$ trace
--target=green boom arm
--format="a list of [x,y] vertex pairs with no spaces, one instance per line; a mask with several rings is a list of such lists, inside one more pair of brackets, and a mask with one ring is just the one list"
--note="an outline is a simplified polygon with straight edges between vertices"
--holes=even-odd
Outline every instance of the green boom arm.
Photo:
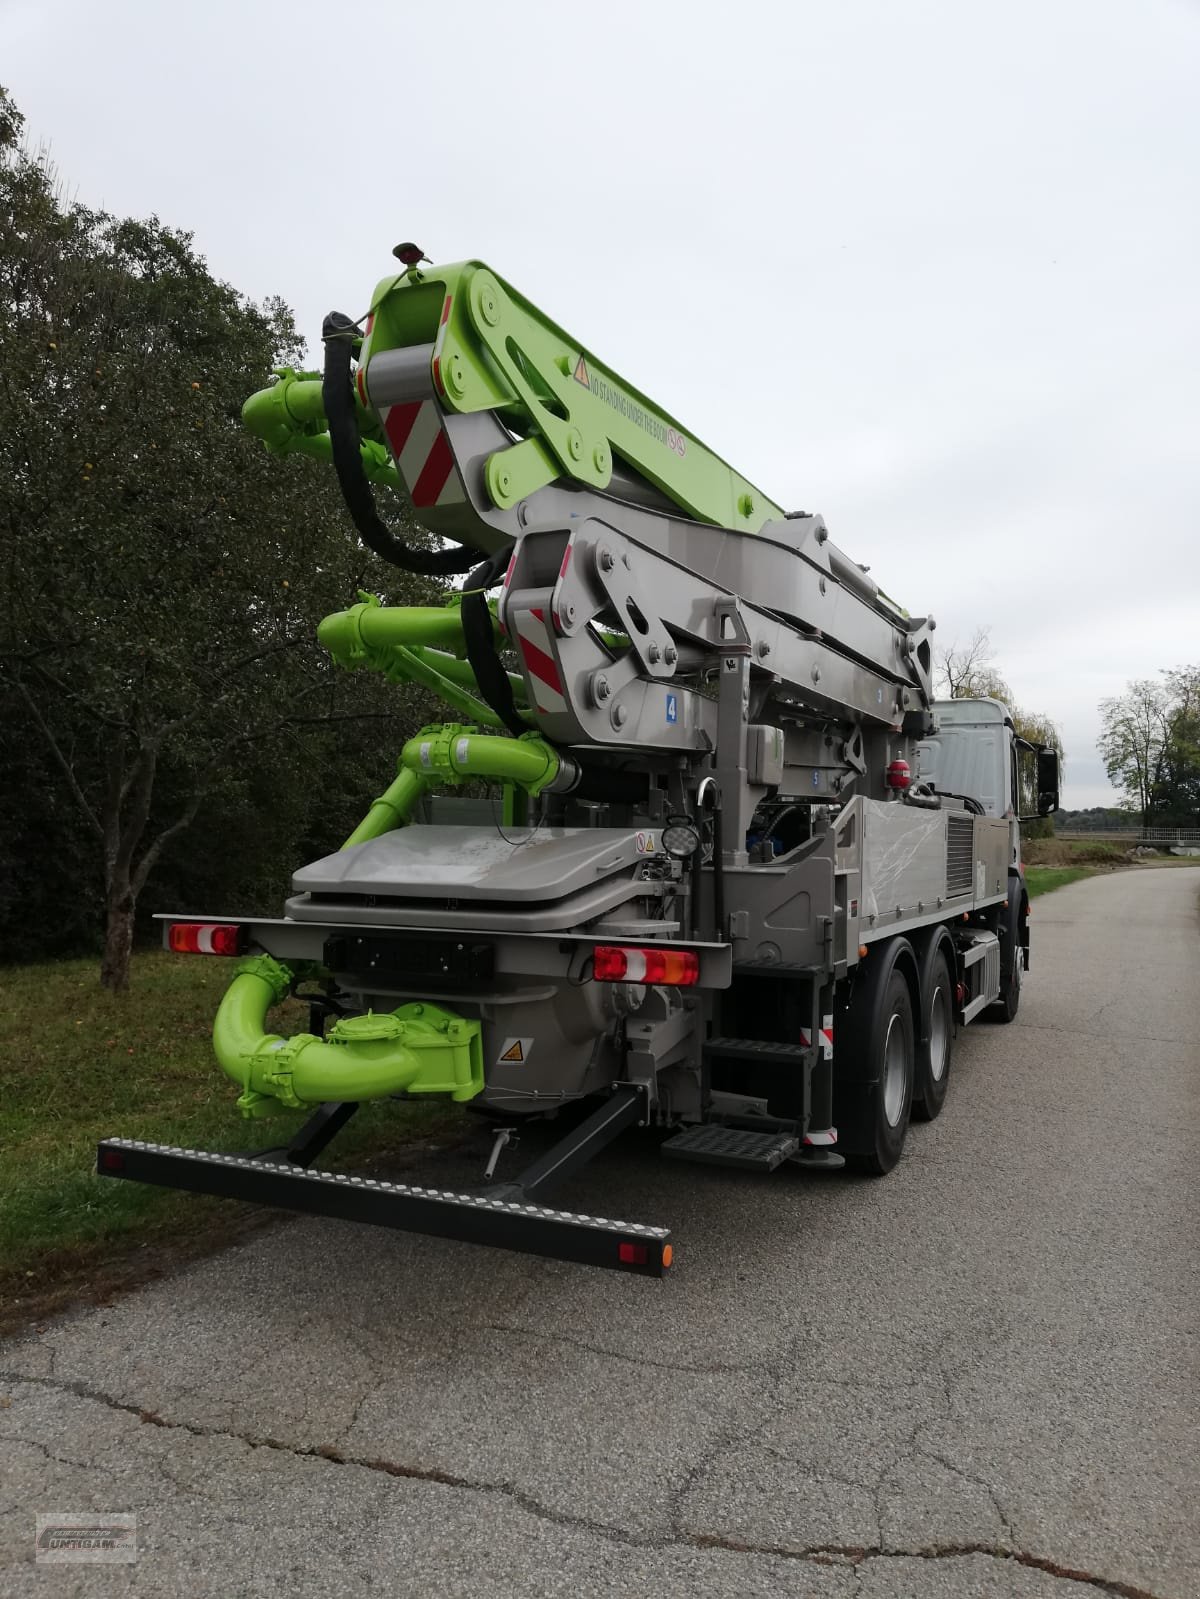
[[782,517],[783,511],[653,402],[622,379],[482,263],[466,262],[422,272],[414,267],[377,285],[362,360],[370,387],[370,360],[383,350],[433,343],[433,381],[446,408],[459,413],[495,410],[522,438],[510,447],[492,453],[484,478],[493,504],[506,509],[544,485],[564,476],[603,491],[611,482],[614,454],[694,518],[739,531],[757,531],[765,521]]
[[[450,413],[494,412],[516,438],[487,456],[483,481],[492,505],[505,511],[544,486],[565,479],[605,492],[612,482],[615,460],[654,487],[684,515],[736,531],[755,532],[784,512],[635,387],[628,384],[482,263],[469,262],[423,271],[416,267],[383,280],[376,288],[359,355],[357,394],[363,467],[371,481],[396,487],[400,483],[375,413],[368,404],[372,361],[389,351],[429,351],[430,376],[443,408]],[[277,454],[302,453],[328,460],[331,452],[317,375],[279,368],[275,385],[250,397],[242,411],[247,426]]]

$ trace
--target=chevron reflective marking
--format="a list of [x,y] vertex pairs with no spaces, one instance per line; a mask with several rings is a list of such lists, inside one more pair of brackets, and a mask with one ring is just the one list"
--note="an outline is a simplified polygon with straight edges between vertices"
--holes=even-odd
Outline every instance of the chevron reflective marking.
[[567,708],[560,675],[553,654],[551,641],[541,608],[530,608],[517,611],[510,616],[510,623],[515,622],[517,637],[537,710],[543,714],[556,714],[564,712]]
[[438,406],[433,400],[414,400],[386,407],[380,413],[383,427],[399,472],[416,508],[427,509],[465,502],[466,494],[462,479],[456,467]]

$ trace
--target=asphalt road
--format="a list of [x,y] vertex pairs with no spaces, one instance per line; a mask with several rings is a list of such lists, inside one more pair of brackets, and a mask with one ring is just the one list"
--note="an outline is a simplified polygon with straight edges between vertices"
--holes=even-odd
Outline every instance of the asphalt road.
[[[933,1126],[913,1128],[902,1165],[882,1183],[781,1173],[764,1180],[665,1163],[637,1144],[610,1153],[561,1203],[671,1224],[678,1242],[676,1270],[662,1283],[332,1223],[302,1222],[254,1240],[125,1300],[0,1349],[0,1594],[392,1596],[815,1596],[854,1599],[1200,1595],[1200,1233],[1194,1174],[1200,1152],[1198,872],[1158,869],[1089,879],[1034,903],[1034,964],[1014,1026],[976,1026],[960,1037],[947,1109]],[[35,1511],[136,1511],[141,1555],[133,1566],[33,1568]]]

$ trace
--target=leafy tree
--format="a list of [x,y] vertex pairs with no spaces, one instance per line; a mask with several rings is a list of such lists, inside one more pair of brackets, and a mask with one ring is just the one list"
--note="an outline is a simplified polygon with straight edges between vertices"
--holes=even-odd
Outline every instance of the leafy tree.
[[[102,905],[104,940],[101,981],[115,990],[126,986],[137,902],[152,873],[168,871],[202,889],[230,879],[224,858],[236,842],[242,891],[261,887],[252,861],[263,857],[280,867],[300,837],[332,849],[394,770],[397,713],[414,721],[429,714],[420,694],[336,671],[315,645],[316,623],[365,588],[392,588],[392,599],[427,601],[435,596],[428,581],[403,580],[353,543],[332,474],[307,461],[273,461],[240,425],[240,405],[276,364],[295,362],[301,351],[290,314],[279,300],[256,306],[210,274],[189,237],[158,222],[119,219],[63,200],[50,165],[23,146],[21,114],[0,90],[0,466],[7,526],[0,617],[0,686],[8,706],[4,759],[22,777],[24,800],[0,809],[26,843],[0,870],[0,895]],[[204,842],[209,858],[185,857],[180,847],[189,832]]]
[[1128,683],[1125,695],[1103,701],[1099,708],[1103,728],[1097,745],[1111,782],[1138,811],[1143,826],[1148,824],[1151,790],[1157,780],[1162,749],[1165,741],[1166,693],[1162,685],[1152,680],[1144,679]]
[[1098,746],[1110,779],[1140,814],[1143,826],[1200,826],[1200,667],[1188,666],[1160,672],[1161,681],[1146,679],[1129,682],[1124,695],[1103,701],[1099,707],[1102,725]]

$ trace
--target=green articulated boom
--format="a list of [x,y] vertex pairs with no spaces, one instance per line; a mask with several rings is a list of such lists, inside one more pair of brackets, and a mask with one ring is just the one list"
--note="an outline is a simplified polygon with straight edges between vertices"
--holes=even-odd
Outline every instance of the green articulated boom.
[[[868,737],[891,738],[929,699],[927,623],[910,619],[828,540],[822,519],[785,511],[479,261],[434,268],[414,245],[396,249],[402,270],[382,281],[359,322],[333,312],[325,321],[323,372],[282,370],[244,405],[245,423],[276,454],[303,453],[332,463],[358,536],[384,559],[410,572],[465,578],[441,606],[389,607],[370,594],[321,623],[319,638],[340,666],[418,683],[445,701],[456,720],[424,730],[401,751],[396,777],[344,845],[353,850],[409,823],[424,794],[479,778],[502,785],[505,822],[523,821],[540,794],[613,806],[613,820],[639,828],[674,811],[695,815],[706,784],[724,794],[725,857],[738,868],[758,803],[779,785],[786,721],[813,800],[863,779]],[[337,1082],[360,1098],[434,1092],[469,1098],[483,1089],[478,1023],[426,1004],[379,1016],[339,1018],[327,1034],[284,1041],[264,1032],[267,1006],[312,970],[259,955],[238,975],[216,1021],[217,1053],[251,1115],[275,1100],[292,1106],[326,1100]],[[373,486],[395,488],[434,540],[409,546],[379,516]],[[702,899],[698,881],[688,892],[688,924],[696,937]]]
[[[676,513],[727,530],[752,533],[784,513],[751,484],[479,261],[427,269],[414,247],[397,250],[405,269],[378,284],[368,313],[358,325],[331,317],[324,335],[352,358],[321,373],[277,369],[274,383],[246,400],[243,421],[277,455],[299,453],[337,463],[327,404],[331,382],[351,401],[359,471],[364,482],[400,491],[426,526],[472,550],[471,563],[512,550],[502,516],[556,481],[604,493],[636,479]],[[512,712],[527,731],[505,722],[480,691],[464,634],[461,593],[455,590],[442,607],[386,607],[372,594],[322,622],[318,637],[339,665],[421,683],[469,721],[426,728],[403,748],[396,776],[343,846],[348,849],[406,824],[423,793],[476,777],[501,781],[508,820],[564,771],[564,757],[538,731],[521,674],[505,672]],[[246,1115],[262,1114],[274,1101],[290,1107],[405,1093],[446,1093],[467,1100],[483,1087],[478,1022],[458,1018],[434,1004],[409,1004],[388,1015],[340,1018],[323,1039],[307,1033],[285,1040],[265,1032],[266,1010],[316,970],[260,955],[243,961],[217,1016],[213,1037],[220,1065],[243,1090],[238,1103]],[[470,464],[454,457],[445,421],[478,413],[499,425],[496,448]],[[607,643],[619,650],[629,639],[607,629]]]

